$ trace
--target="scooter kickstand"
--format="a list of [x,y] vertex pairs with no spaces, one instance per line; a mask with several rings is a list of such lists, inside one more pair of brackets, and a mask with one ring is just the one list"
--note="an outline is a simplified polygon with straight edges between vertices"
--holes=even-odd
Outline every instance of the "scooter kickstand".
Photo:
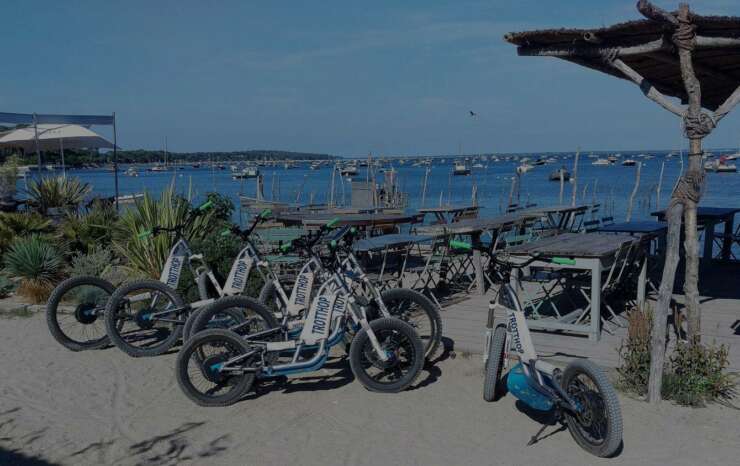
[[539,441],[539,437],[546,429],[548,427],[545,423],[537,432],[534,436],[532,436],[526,446],[529,446],[533,445]]

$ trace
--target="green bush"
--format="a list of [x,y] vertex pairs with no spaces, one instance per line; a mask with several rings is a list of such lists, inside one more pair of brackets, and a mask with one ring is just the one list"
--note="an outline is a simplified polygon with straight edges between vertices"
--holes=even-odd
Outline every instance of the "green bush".
[[57,208],[75,211],[92,189],[88,183],[83,183],[78,179],[65,176],[58,176],[56,177],[48,177],[37,180],[32,180],[29,185],[27,192],[30,202],[40,213],[45,214],[52,208]]
[[[164,233],[154,236],[139,236],[146,231],[150,231],[157,226],[170,228],[183,223],[193,209],[189,201],[174,193],[174,185],[163,191],[159,199],[155,199],[148,193],[132,208],[126,210],[114,227],[113,236],[113,245],[118,255],[126,261],[126,265],[135,273],[139,273],[152,278],[159,278],[160,274],[170,250],[175,243],[175,235]],[[210,209],[197,216],[188,229],[182,233],[190,241],[202,239],[219,231],[223,225],[219,219],[215,210]]]
[[37,303],[44,302],[56,284],[63,277],[64,261],[63,254],[54,246],[46,240],[34,234],[29,237],[18,238],[11,245],[4,258],[6,271],[13,277],[21,280],[17,293]]
[[[729,364],[727,347],[697,344],[693,345],[679,341],[673,352],[667,355],[667,362],[663,371],[662,399],[671,400],[681,405],[694,406],[701,406],[708,402],[731,398],[735,393],[735,379],[726,372]],[[622,362],[618,369],[618,388],[642,396],[647,393],[649,379],[651,348],[650,338],[653,324],[653,315],[650,309],[643,310],[635,309],[627,313],[628,325],[628,335],[619,348],[619,355]]]
[[671,356],[667,365],[667,372],[664,376],[662,394],[665,399],[670,399],[681,405],[702,406],[707,402],[734,397],[735,381],[726,371],[729,365],[728,350],[725,345],[713,345],[691,344],[680,342]]
[[115,210],[99,201],[92,203],[91,207],[84,213],[71,212],[67,214],[65,218],[59,226],[59,232],[62,238],[72,251],[84,253],[90,252],[94,249],[102,247],[110,247],[112,239],[112,230],[117,218]]
[[105,275],[108,270],[112,267],[114,259],[110,250],[101,248],[96,248],[86,254],[78,253],[72,258],[69,273],[71,277],[82,276],[94,276],[101,277]]
[[35,234],[42,236],[49,236],[54,231],[54,227],[49,219],[45,218],[37,213],[8,213],[2,212],[0,215],[0,252],[5,251],[16,238],[29,236]]
[[11,280],[4,274],[0,274],[0,298],[4,298],[9,296],[16,288],[15,283]]

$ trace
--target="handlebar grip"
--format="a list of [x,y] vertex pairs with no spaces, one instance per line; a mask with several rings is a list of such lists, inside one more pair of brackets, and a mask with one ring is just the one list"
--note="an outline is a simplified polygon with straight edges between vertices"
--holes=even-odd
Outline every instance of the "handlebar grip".
[[452,240],[449,242],[449,246],[455,249],[470,251],[473,249],[473,245],[469,243],[462,241]]
[[340,218],[338,217],[337,217],[327,222],[324,227],[327,229],[332,229],[340,222]]
[[272,210],[270,209],[265,209],[259,214],[259,218],[262,220],[266,220],[271,217],[272,213]]
[[552,259],[551,257],[551,262],[560,265],[569,265],[573,266],[577,264],[575,259],[566,258],[562,257],[553,257]]
[[293,247],[293,243],[292,241],[287,243],[282,244],[279,246],[279,250],[283,253],[285,253],[290,252]]
[[139,239],[144,239],[148,237],[153,235],[153,231],[151,230],[145,230],[137,235]]
[[209,200],[210,201],[207,201],[198,207],[197,209],[202,212],[207,210],[213,206],[213,201]]

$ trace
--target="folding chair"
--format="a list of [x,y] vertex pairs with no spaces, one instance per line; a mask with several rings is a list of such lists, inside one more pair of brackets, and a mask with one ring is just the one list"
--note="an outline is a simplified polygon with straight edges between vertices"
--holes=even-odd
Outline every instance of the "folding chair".
[[718,253],[713,257],[718,259],[722,257],[722,250],[724,246],[724,240],[729,239],[731,245],[730,248],[730,257],[735,260],[739,259],[738,258],[732,248],[736,245],[740,246],[740,223],[734,232],[728,235],[724,233],[715,233],[714,239],[714,243],[718,248]]
[[576,233],[580,231],[584,220],[585,214],[585,210],[581,210],[576,212],[573,214],[569,225],[565,225],[565,230],[569,230],[571,232],[576,232]]
[[591,213],[591,218],[593,219],[597,219],[597,215],[600,210],[601,204],[599,203],[597,203],[592,205],[590,213]]
[[602,225],[605,226],[610,226],[615,224],[613,216],[606,216],[608,217],[603,217],[601,220]]

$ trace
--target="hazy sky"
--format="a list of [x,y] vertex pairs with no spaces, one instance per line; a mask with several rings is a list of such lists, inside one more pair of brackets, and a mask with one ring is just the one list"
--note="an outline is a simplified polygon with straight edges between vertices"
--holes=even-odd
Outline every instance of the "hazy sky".
[[[634,0],[349,1],[345,0],[299,1],[4,1],[0,111],[52,113],[118,113],[120,144],[125,148],[160,148],[165,135],[172,151],[266,149],[324,152],[342,155],[379,154],[443,154],[463,152],[530,152],[547,150],[678,148],[682,143],[679,120],[645,99],[635,85],[555,59],[522,57],[501,38],[505,32],[551,27],[595,27],[638,18]],[[724,120],[707,144],[714,147],[740,145],[740,111]],[[738,0],[694,0],[691,4],[701,14],[740,14]],[[678,2],[660,0],[655,3],[673,9]],[[478,112],[476,120],[469,117],[468,110]]]

